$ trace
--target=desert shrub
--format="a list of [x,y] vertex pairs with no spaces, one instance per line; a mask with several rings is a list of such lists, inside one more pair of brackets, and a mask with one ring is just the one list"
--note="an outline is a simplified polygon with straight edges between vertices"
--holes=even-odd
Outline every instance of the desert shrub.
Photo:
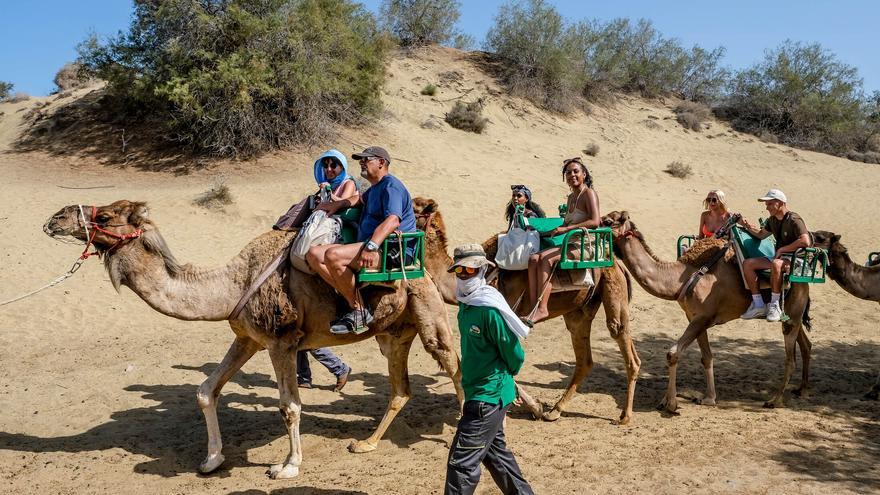
[[866,139],[865,150],[873,152],[880,152],[880,134],[873,134]]
[[571,111],[584,86],[583,72],[576,69],[577,55],[573,29],[565,25],[563,18],[554,8],[543,0],[524,0],[502,5],[487,36],[485,44],[486,48],[498,57],[500,76],[513,94],[527,98],[539,106],[560,113]]
[[583,151],[586,155],[594,157],[598,155],[599,151],[599,147],[600,146],[595,143],[589,143]]
[[420,93],[421,95],[432,96],[436,95],[438,89],[436,85],[432,84],[429,84],[422,88],[422,89]]
[[767,131],[762,131],[758,136],[761,141],[766,143],[777,144],[779,143],[779,139],[776,135],[771,132]]
[[14,86],[13,84],[8,82],[0,81],[0,102],[6,101],[10,94]]
[[401,46],[408,47],[413,47],[452,42],[467,42],[466,36],[455,29],[455,25],[460,16],[460,2],[456,0],[383,0],[380,9],[380,14],[385,28],[397,39]]
[[838,61],[834,54],[815,44],[807,45],[788,41],[777,48],[766,53],[763,61],[737,73],[731,83],[723,114],[730,119],[735,129],[757,135],[767,132],[775,134],[783,144],[837,154],[843,154],[852,149],[863,148],[876,125],[870,121],[871,104],[863,97],[862,82],[855,68]]
[[451,111],[445,114],[445,121],[453,127],[462,130],[481,134],[488,122],[488,118],[482,116],[483,105],[480,100],[469,103],[464,103],[456,101]]
[[871,164],[880,164],[880,152],[869,151],[867,152],[850,151],[846,156],[849,160],[858,161]]
[[14,93],[11,97],[8,97],[7,101],[11,103],[17,103],[29,100],[31,97],[30,95],[24,92],[19,91]]
[[677,121],[685,128],[698,132],[703,129],[703,123],[711,116],[711,111],[709,107],[701,103],[686,101],[682,101],[673,110],[676,115]]
[[222,175],[218,175],[214,180],[212,186],[207,190],[199,195],[193,200],[193,204],[207,209],[219,208],[233,203],[233,198],[230,190],[226,182],[226,177]]
[[59,92],[63,92],[73,90],[82,87],[88,83],[88,77],[84,77],[80,72],[81,65],[76,63],[66,63],[56,74],[53,81],[55,84]]
[[679,161],[672,161],[665,170],[665,172],[672,176],[677,178],[684,179],[692,175],[692,167],[683,163]]
[[330,134],[335,122],[357,120],[376,113],[381,106],[380,89],[383,82],[385,44],[373,16],[353,0],[136,0],[130,30],[103,44],[92,38],[81,45],[79,62],[91,73],[108,82],[103,108],[129,122],[155,122],[171,140],[191,146],[196,150],[218,155],[251,155],[294,143],[314,142]]

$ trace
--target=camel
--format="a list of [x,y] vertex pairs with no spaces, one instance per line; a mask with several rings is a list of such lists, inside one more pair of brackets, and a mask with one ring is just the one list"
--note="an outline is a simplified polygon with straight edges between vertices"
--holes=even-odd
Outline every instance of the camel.
[[[556,421],[565,410],[568,403],[576,394],[578,385],[589,375],[594,364],[590,345],[591,325],[600,305],[604,305],[608,330],[618,344],[623,357],[627,375],[627,397],[617,424],[625,425],[631,422],[635,387],[640,367],[640,361],[633,343],[629,323],[629,302],[631,295],[629,278],[622,266],[616,266],[596,271],[595,290],[572,290],[552,293],[549,303],[551,317],[563,316],[566,326],[570,333],[576,360],[575,370],[563,394],[551,410],[540,415],[545,421]],[[445,225],[437,204],[434,200],[417,197],[413,202],[419,228],[426,231],[425,241],[426,249],[425,266],[436,282],[444,301],[448,304],[458,305],[455,295],[455,276],[446,270],[453,263],[448,253]],[[498,288],[511,306],[518,310],[521,316],[525,316],[529,308],[517,307],[517,301],[522,299],[528,286],[527,271],[508,271],[498,270]],[[482,243],[490,259],[495,259],[497,235]]]
[[[707,331],[711,327],[738,319],[750,304],[751,296],[745,286],[735,259],[730,252],[697,281],[692,290],[680,295],[682,287],[696,271],[725,244],[721,239],[700,240],[679,261],[665,262],[658,259],[651,250],[626,211],[620,212],[615,211],[603,217],[603,224],[612,228],[615,252],[631,272],[636,281],[650,294],[661,299],[677,301],[685,312],[689,324],[677,342],[669,350],[666,357],[669,374],[667,391],[658,408],[674,414],[677,410],[676,371],[679,357],[696,338],[700,347],[706,380],[706,391],[702,399],[696,402],[706,405],[715,405],[717,399],[714,381],[713,357],[710,349]],[[803,321],[809,298],[808,284],[793,284],[786,294],[784,308],[791,319],[782,323],[785,347],[785,363],[783,380],[777,392],[765,402],[764,407],[784,407],[784,393],[795,367],[795,345],[799,344],[803,360],[802,380],[795,394],[804,396],[808,387],[811,344],[806,333]],[[691,263],[683,262],[690,257]]]
[[452,379],[460,405],[463,400],[458,359],[444,304],[430,276],[389,288],[376,287],[364,291],[366,300],[374,310],[375,320],[367,333],[337,336],[328,331],[334,315],[334,295],[330,287],[316,277],[294,270],[274,272],[237,317],[229,319],[230,313],[262,270],[288,243],[295,234],[273,231],[258,236],[224,267],[208,270],[180,264],[173,256],[155,224],[149,220],[145,203],[122,200],[100,207],[73,205],[61,209],[43,227],[49,236],[71,236],[89,242],[101,254],[114,287],[127,286],[156,311],[181,320],[228,321],[236,337],[222,362],[197,390],[197,401],[205,417],[208,433],[207,456],[198,468],[203,473],[210,473],[219,467],[224,460],[216,407],[221,388],[258,350],[267,349],[273,366],[280,394],[280,411],[288,431],[290,452],[284,461],[271,467],[268,474],[273,480],[298,476],[302,458],[299,430],[301,403],[297,385],[295,352],[299,350],[348,344],[374,337],[387,360],[391,385],[391,394],[387,410],[373,434],[365,440],[352,442],[349,448],[352,452],[366,452],[374,450],[393,419],[411,397],[406,360],[412,343],[417,334],[424,346]]
[[[876,302],[880,302],[880,265],[863,266],[853,262],[850,257],[845,246],[840,243],[840,235],[825,231],[816,231],[814,235],[815,245],[828,251],[828,265],[827,270],[828,276],[847,292],[858,298]],[[880,394],[880,375],[878,380],[865,396],[866,399],[876,400]]]

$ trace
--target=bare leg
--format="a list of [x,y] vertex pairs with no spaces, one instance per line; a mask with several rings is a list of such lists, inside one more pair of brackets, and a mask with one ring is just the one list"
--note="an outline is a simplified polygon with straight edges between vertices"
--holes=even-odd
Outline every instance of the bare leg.
[[539,261],[537,269],[537,274],[535,292],[539,300],[533,301],[532,306],[534,310],[530,316],[531,321],[538,322],[544,320],[549,316],[548,305],[549,298],[552,291],[552,285],[550,282],[553,270],[553,265],[560,257],[560,248],[553,248],[539,253]]
[[671,347],[667,354],[667,363],[669,371],[669,378],[667,391],[666,395],[658,407],[671,413],[675,413],[677,406],[676,372],[677,364],[680,356],[686,349],[701,333],[705,332],[708,327],[707,319],[698,316],[691,320],[685,331],[679,339],[676,344]]
[[335,245],[321,245],[319,246],[312,246],[306,254],[306,259],[310,267],[326,282],[332,286],[334,281],[326,264],[325,256],[327,251]]
[[279,342],[279,346],[268,349],[271,361],[274,367],[279,390],[279,403],[280,411],[288,431],[290,452],[283,463],[270,466],[268,474],[271,479],[284,479],[296,477],[299,473],[299,468],[302,461],[302,451],[299,427],[302,408],[296,378],[296,360],[292,358],[292,353],[287,345]]
[[332,279],[331,285],[345,298],[351,308],[356,310],[361,309],[360,304],[356,295],[356,282],[355,273],[348,267],[358,256],[361,250],[363,243],[356,243],[344,245],[336,245],[325,252],[325,264],[327,265],[329,274]]
[[535,308],[538,296],[538,272],[540,261],[540,253],[530,255],[528,267],[528,298],[527,302],[528,306],[528,312]]
[[697,400],[696,402],[703,405],[716,405],[716,393],[714,376],[713,357],[710,346],[707,332],[703,332],[697,338],[698,343],[701,351],[701,362],[703,366],[706,380],[706,391],[702,399]]
[[408,401],[411,396],[410,386],[408,376],[408,355],[412,342],[416,335],[416,331],[411,328],[403,329],[403,334],[398,337],[384,334],[376,335],[376,339],[380,346],[382,353],[388,360],[389,376],[391,387],[391,395],[386,412],[373,434],[365,440],[352,442],[349,446],[349,451],[355,453],[363,453],[372,451],[376,449],[380,440],[395,417]]
[[259,344],[248,338],[237,337],[230,347],[222,361],[206,380],[200,386],[197,393],[197,401],[205,417],[208,434],[208,454],[199,467],[199,471],[204,474],[210,473],[220,466],[224,460],[222,453],[222,441],[217,414],[217,400],[222,388],[228,381],[260,348]]
[[578,385],[589,375],[594,364],[592,356],[590,339],[591,333],[591,326],[602,300],[598,297],[594,297],[588,304],[583,312],[578,310],[567,313],[563,316],[567,328],[570,333],[571,340],[576,360],[575,369],[571,377],[567,388],[551,410],[543,415],[544,421],[555,421],[559,419],[567,404],[576,394]]

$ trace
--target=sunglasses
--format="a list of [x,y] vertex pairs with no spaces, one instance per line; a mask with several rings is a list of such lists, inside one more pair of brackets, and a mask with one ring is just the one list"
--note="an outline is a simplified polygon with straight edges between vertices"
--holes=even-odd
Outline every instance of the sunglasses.
[[454,273],[459,274],[467,273],[468,274],[475,274],[478,270],[478,268],[460,266],[456,266],[454,270]]
[[360,164],[366,163],[372,160],[376,160],[380,158],[378,157],[363,157],[358,160]]
[[563,161],[564,166],[570,164],[568,163],[574,162],[583,165],[582,158],[580,157],[575,157],[564,160]]
[[713,204],[718,202],[718,198],[712,197],[711,198],[707,198],[704,200],[708,203],[713,203]]
[[330,161],[328,162],[324,162],[322,163],[322,167],[326,169],[335,169],[340,167],[340,164],[334,161]]
[[524,189],[526,188],[526,186],[522,184],[516,184],[510,186],[511,190],[515,190]]

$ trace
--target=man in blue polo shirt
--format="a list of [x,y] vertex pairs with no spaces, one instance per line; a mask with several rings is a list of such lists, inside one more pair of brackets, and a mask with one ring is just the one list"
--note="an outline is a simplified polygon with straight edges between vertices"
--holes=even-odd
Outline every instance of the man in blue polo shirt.
[[[380,265],[380,247],[385,239],[395,231],[408,232],[417,231],[411,196],[401,181],[389,173],[390,156],[384,148],[372,146],[360,153],[352,154],[352,158],[359,161],[362,175],[372,186],[360,196],[363,207],[356,244],[336,245],[326,250],[320,266],[312,268],[345,298],[351,309],[331,323],[331,332],[337,334],[364,332],[373,318],[370,309],[363,305],[356,291],[356,274],[362,267],[373,268]],[[407,253],[401,253],[404,259]]]

